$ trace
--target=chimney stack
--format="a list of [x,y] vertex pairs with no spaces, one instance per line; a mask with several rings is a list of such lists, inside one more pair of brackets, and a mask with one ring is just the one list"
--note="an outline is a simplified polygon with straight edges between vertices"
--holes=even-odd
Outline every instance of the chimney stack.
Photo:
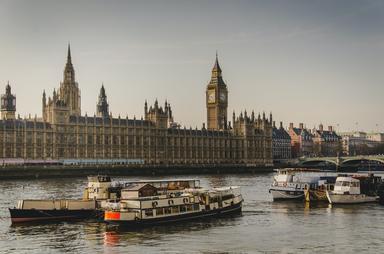
[[284,122],[280,121],[280,129],[283,129],[283,123]]
[[273,128],[277,127],[275,125],[275,121],[271,122],[273,123]]
[[289,125],[289,129],[293,129],[293,123],[290,123]]
[[300,129],[304,129],[304,127],[303,123],[300,123],[299,126]]
[[323,129],[323,125],[321,123],[319,126],[319,131],[321,131],[322,133]]
[[333,127],[332,126],[328,126],[328,131],[333,132]]

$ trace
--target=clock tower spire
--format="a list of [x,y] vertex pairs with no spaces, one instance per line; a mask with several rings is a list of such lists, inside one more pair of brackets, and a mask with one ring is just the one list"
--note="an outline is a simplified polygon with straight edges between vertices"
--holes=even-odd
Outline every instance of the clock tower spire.
[[226,124],[227,118],[228,96],[227,86],[224,82],[222,76],[222,71],[219,64],[217,52],[216,53],[216,57],[214,65],[212,69],[211,79],[206,89],[206,96],[207,118],[207,126],[209,130],[221,130],[226,129],[227,123]]

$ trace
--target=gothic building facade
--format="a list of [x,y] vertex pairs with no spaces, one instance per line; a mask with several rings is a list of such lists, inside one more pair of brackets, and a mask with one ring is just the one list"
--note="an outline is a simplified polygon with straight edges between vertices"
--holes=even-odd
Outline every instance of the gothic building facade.
[[65,66],[63,79],[58,90],[54,90],[52,96],[47,97],[44,90],[42,100],[42,117],[23,119],[15,117],[16,107],[16,96],[12,94],[10,84],[6,88],[6,93],[2,96],[0,128],[0,158],[20,158],[33,160],[64,159],[82,160],[119,159],[139,159],[147,164],[240,164],[264,165],[272,163],[272,115],[267,119],[264,115],[256,117],[253,111],[249,117],[246,111],[242,112],[237,116],[233,112],[232,123],[227,120],[228,96],[228,89],[222,78],[222,73],[217,56],[212,72],[211,80],[206,89],[207,128],[196,129],[181,127],[175,123],[171,106],[167,101],[161,107],[156,99],[153,106],[148,107],[148,102],[144,106],[144,119],[113,117],[109,110],[109,106],[104,86],[102,85],[96,108],[96,114],[92,116],[81,115],[81,101],[80,90],[75,78],[75,72],[72,62],[70,49],[68,46],[67,61]]

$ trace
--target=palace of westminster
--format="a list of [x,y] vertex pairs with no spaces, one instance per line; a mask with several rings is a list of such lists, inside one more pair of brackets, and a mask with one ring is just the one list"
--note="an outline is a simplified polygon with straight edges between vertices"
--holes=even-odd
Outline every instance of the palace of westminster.
[[256,117],[253,111],[249,114],[241,112],[237,117],[233,112],[232,121],[228,121],[227,115],[228,99],[228,89],[222,78],[222,71],[219,65],[217,56],[212,72],[210,81],[206,88],[207,126],[203,125],[201,129],[182,128],[174,122],[170,104],[166,101],[163,107],[156,100],[153,106],[144,105],[144,119],[113,117],[110,111],[104,86],[101,87],[96,109],[95,116],[81,115],[81,99],[79,86],[75,78],[75,73],[71,58],[70,46],[68,52],[63,79],[58,90],[54,90],[52,97],[47,97],[43,92],[42,103],[42,117],[23,119],[16,117],[16,96],[11,93],[11,86],[7,84],[5,93],[1,97],[0,144],[0,158],[19,158],[35,160],[64,159],[140,159],[146,164],[178,165],[183,164],[236,164],[240,163],[258,165],[272,164],[272,114],[267,119],[264,113]]

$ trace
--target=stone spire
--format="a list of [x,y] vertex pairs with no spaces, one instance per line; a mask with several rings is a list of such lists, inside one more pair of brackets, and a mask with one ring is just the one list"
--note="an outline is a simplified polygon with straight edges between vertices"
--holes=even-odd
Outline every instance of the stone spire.
[[222,76],[222,71],[219,64],[217,50],[216,52],[216,56],[214,66],[212,70],[212,78],[215,77],[217,78]]
[[68,44],[68,48],[67,59],[67,64],[72,64],[71,57],[70,44]]
[[64,82],[75,82],[75,74],[71,58],[71,55],[70,44],[68,44],[67,60],[66,65],[64,71]]
[[105,91],[104,85],[102,83],[102,87],[101,87],[98,101],[97,106],[97,116],[100,117],[108,117],[109,115],[109,105],[107,101],[107,97]]
[[70,46],[68,43],[67,57],[67,61],[65,65],[64,71],[63,82],[61,82],[59,90],[57,92],[57,99],[61,100],[69,109],[69,115],[74,115],[81,116],[81,98],[80,91],[78,85],[75,79],[75,71],[72,63]]
[[226,89],[226,85],[222,77],[222,70],[219,64],[218,55],[216,51],[215,63],[212,69],[211,79],[209,85],[210,86],[214,86],[224,88]]

